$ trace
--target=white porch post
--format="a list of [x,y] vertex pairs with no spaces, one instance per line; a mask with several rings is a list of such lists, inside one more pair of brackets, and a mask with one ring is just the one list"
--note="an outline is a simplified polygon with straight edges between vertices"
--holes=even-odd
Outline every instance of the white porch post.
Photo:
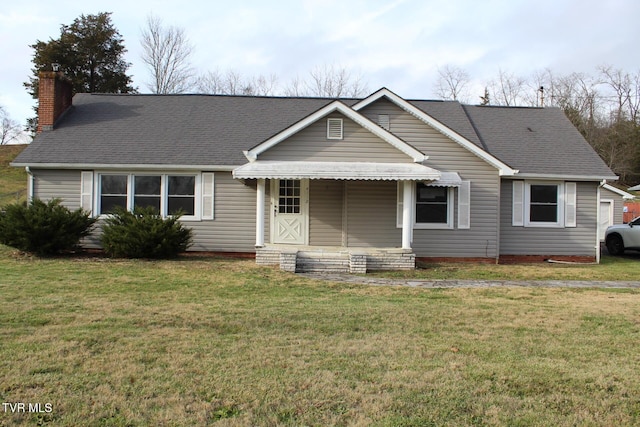
[[413,196],[413,189],[412,182],[407,180],[403,184],[403,197],[402,228],[402,249],[411,249],[411,245],[413,230],[412,218]]
[[266,186],[265,183],[265,179],[258,179],[257,182],[256,212],[256,247],[262,247],[264,246],[265,214],[265,190]]

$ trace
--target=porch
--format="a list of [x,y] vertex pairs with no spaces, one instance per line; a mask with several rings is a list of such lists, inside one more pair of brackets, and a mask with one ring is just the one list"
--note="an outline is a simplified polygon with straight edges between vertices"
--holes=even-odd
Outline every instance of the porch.
[[281,270],[291,272],[319,272],[363,274],[370,271],[389,270],[407,270],[415,268],[415,255],[411,249],[391,248],[357,248],[295,245],[273,245],[269,244],[256,249],[256,262],[260,265],[278,265]]
[[453,224],[455,188],[463,183],[456,172],[442,172],[417,163],[315,162],[262,162],[256,161],[233,170],[234,179],[256,179],[256,262],[263,265],[279,265],[282,270],[293,272],[307,272],[316,271],[362,273],[378,270],[415,269],[415,254],[412,246],[415,212],[416,188],[420,188],[421,197],[436,201],[420,207],[420,216],[440,223],[436,224],[440,229]]

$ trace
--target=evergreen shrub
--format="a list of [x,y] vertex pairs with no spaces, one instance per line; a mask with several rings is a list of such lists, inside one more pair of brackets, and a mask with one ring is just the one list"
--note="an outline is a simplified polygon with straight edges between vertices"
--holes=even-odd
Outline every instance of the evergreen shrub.
[[52,199],[48,203],[35,198],[31,203],[24,202],[7,205],[0,213],[0,243],[28,252],[34,253],[41,256],[54,254],[73,249],[77,247],[81,238],[88,235],[96,220],[90,217],[90,213],[80,209],[73,211],[61,205],[61,199]]
[[135,258],[147,258],[160,259],[176,257],[180,253],[185,251],[192,243],[192,230],[183,226],[179,221],[180,214],[164,218],[153,208],[136,208],[133,213],[122,209],[118,209],[104,221],[101,240],[104,251],[112,257]]

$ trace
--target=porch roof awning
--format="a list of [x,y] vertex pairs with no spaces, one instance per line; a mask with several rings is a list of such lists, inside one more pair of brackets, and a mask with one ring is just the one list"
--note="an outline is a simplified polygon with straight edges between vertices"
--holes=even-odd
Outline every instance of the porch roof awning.
[[233,170],[233,177],[237,179],[323,179],[346,180],[402,180],[433,181],[438,180],[442,177],[443,173],[435,169],[415,163],[384,163],[362,162],[325,162],[303,161],[258,161],[248,163]]
[[429,186],[453,187],[458,187],[462,184],[462,180],[458,173],[454,172],[441,172],[441,177],[438,179],[427,184]]

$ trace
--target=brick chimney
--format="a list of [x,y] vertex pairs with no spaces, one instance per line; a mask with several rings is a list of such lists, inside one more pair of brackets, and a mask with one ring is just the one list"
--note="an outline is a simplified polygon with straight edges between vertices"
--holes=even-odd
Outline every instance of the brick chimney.
[[72,85],[68,78],[61,72],[49,71],[44,71],[39,73],[39,95],[38,122],[37,133],[53,130],[53,127],[56,121],[72,104]]

